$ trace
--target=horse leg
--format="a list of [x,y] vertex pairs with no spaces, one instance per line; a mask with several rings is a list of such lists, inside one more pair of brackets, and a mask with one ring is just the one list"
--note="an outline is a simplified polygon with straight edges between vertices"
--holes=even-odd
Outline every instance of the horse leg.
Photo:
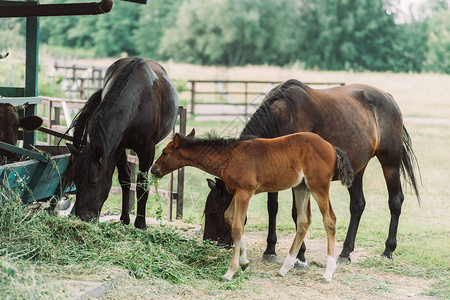
[[324,191],[320,193],[314,193],[313,191],[313,196],[316,200],[318,204],[320,210],[323,217],[323,222],[327,235],[327,261],[326,270],[323,276],[326,281],[330,282],[333,274],[336,268],[335,247],[336,220],[336,216],[332,207],[330,200],[328,191]]
[[383,166],[383,170],[385,179],[387,185],[389,197],[389,207],[391,215],[388,238],[385,243],[385,249],[382,255],[388,258],[392,259],[392,255],[397,246],[397,232],[399,219],[404,198],[404,195],[402,191],[400,177],[400,172],[399,168],[391,168]]
[[[253,193],[246,191],[238,190],[235,194],[231,203],[224,215],[225,221],[231,229],[233,243],[232,258],[228,269],[226,273],[223,277],[223,281],[229,281],[238,269],[239,265],[243,266],[243,270],[247,267],[248,263],[246,256],[245,245],[242,244],[241,240],[243,232],[246,215],[249,201]],[[243,254],[242,261],[240,257],[241,252]]]
[[148,179],[148,171],[154,160],[155,148],[153,144],[151,147],[146,147],[143,151],[137,152],[136,150],[139,160],[139,172],[137,176],[136,194],[137,196],[137,212],[135,222],[135,227],[141,229],[147,229],[145,218],[146,212],[146,205],[148,197],[149,184]]
[[352,185],[348,190],[350,195],[350,210],[351,216],[349,225],[346,237],[344,242],[343,247],[338,259],[341,262],[347,263],[351,262],[350,253],[353,252],[355,245],[355,241],[361,217],[365,207],[366,202],[364,197],[362,183],[363,185],[363,181],[364,169],[355,175]]
[[118,175],[119,182],[122,190],[122,210],[120,219],[124,224],[128,225],[130,222],[130,205],[131,205],[130,201],[134,201],[134,199],[130,200],[131,175],[131,170],[127,160],[126,150],[124,149],[121,153],[119,159],[117,163]]
[[[304,241],[303,241],[300,249],[297,255],[297,259],[294,265],[295,268],[300,269],[307,269],[308,265],[305,258],[306,246]],[[293,188],[292,191],[293,200],[292,209],[292,213],[291,215],[297,229],[297,211],[295,205],[295,192]]]
[[277,242],[276,227],[276,218],[278,211],[278,193],[268,193],[268,197],[267,206],[269,217],[269,223],[267,241],[267,247],[263,255],[263,260],[270,262],[276,262],[276,256],[275,246]]
[[297,255],[300,249],[305,236],[308,229],[311,223],[310,195],[310,191],[306,186],[304,180],[302,183],[293,189],[295,194],[295,205],[297,213],[296,231],[296,235],[292,244],[289,252],[285,260],[283,266],[280,268],[279,273],[282,277],[293,267],[297,260]]

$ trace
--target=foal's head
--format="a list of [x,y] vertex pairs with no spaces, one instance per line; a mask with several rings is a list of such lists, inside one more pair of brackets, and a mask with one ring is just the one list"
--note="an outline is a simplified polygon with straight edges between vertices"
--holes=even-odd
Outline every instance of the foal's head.
[[180,147],[183,139],[193,139],[195,135],[195,130],[193,129],[185,138],[181,137],[178,133],[174,135],[173,140],[166,145],[166,146],[162,151],[162,153],[151,168],[151,173],[157,177],[160,178],[173,171],[176,170],[185,165],[185,161],[180,151]]
[[224,215],[225,212],[228,208],[232,200],[233,195],[227,192],[224,182],[216,177],[215,181],[207,179],[208,185],[211,190],[206,201],[204,215],[205,213],[205,223],[203,239],[206,240],[216,241],[220,244],[226,246],[231,246],[232,242],[231,233],[225,222]]

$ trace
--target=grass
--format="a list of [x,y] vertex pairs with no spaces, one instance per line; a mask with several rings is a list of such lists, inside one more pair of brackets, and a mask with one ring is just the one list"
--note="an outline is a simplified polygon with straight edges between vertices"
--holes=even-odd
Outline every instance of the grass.
[[119,267],[126,270],[136,278],[158,278],[173,283],[186,283],[193,280],[214,278],[218,281],[221,274],[226,271],[230,253],[207,242],[203,242],[197,239],[184,237],[172,228],[166,227],[156,227],[145,231],[125,227],[119,222],[109,222],[97,224],[89,224],[73,218],[54,216],[43,210],[31,211],[24,210],[20,199],[12,197],[3,201],[0,210],[0,265],[0,292],[7,297],[15,298],[24,289],[29,289],[36,293],[45,289],[45,278],[40,275],[33,275],[34,270],[38,268],[46,272],[66,266],[76,266],[81,269],[87,270],[93,267]]
[[[122,268],[129,271],[139,282],[153,282],[160,280],[178,283],[188,282],[194,278],[211,285],[212,289],[240,289],[246,278],[256,275],[248,271],[239,273],[236,279],[226,284],[218,283],[217,279],[225,272],[228,252],[209,252],[215,249],[196,240],[187,239],[168,228],[152,228],[145,232],[123,228],[119,223],[95,224],[85,224],[70,218],[55,218],[42,212],[23,214],[19,202],[11,202],[13,207],[0,206],[0,294],[13,298],[18,294],[33,295],[37,298],[45,298],[48,293],[64,295],[62,291],[52,291],[48,282],[48,277],[74,271],[81,274],[90,273],[92,263],[98,268]],[[387,201],[388,197],[381,169],[375,158],[369,163],[364,180],[364,189],[367,203],[357,236],[356,247],[362,247],[375,256],[365,260],[361,265],[382,272],[389,272],[433,280],[434,284],[428,294],[450,299],[450,222],[448,218],[450,193],[446,185],[450,182],[450,164],[447,151],[450,147],[450,128],[446,125],[425,125],[406,122],[406,125],[413,141],[413,147],[420,164],[423,184],[420,190],[422,201],[420,205],[407,187],[398,233],[398,246],[394,254],[394,260],[381,259],[379,255],[383,252],[390,216]],[[220,71],[231,79],[280,80],[295,78],[305,81],[325,81],[364,82],[381,88],[394,95],[405,117],[449,118],[450,114],[450,76],[434,74],[355,73],[307,71],[290,68],[264,67],[232,68]],[[203,224],[203,209],[208,190],[205,178],[213,177],[195,168],[186,168],[186,177],[183,221],[196,224]],[[340,243],[344,240],[350,216],[348,192],[337,182],[332,184],[331,197],[337,216],[337,239]],[[189,117],[187,129],[195,128],[198,135],[214,129],[222,136],[238,136],[244,125],[244,120],[224,121],[199,121]],[[172,78],[182,80],[217,78],[217,68],[163,63]],[[266,195],[256,195],[250,203],[246,231],[267,229]],[[292,196],[290,191],[285,191],[280,194],[280,206],[278,216],[278,232],[293,233],[294,227],[291,217]],[[312,238],[324,238],[325,234],[317,206],[312,204],[313,222],[309,234]],[[162,207],[162,216],[167,217],[167,205],[159,203],[157,198],[150,196],[147,215],[155,217],[159,214],[158,207]],[[120,206],[120,195],[111,195],[105,204],[104,210]],[[168,141],[164,140],[156,148],[157,157]],[[159,184],[159,189],[166,189],[168,183],[166,177]],[[201,273],[189,274],[197,262]],[[387,285],[381,283],[374,288],[384,292]],[[218,259],[208,262],[209,254]],[[202,258],[207,259],[207,264],[202,265]],[[185,106],[189,102],[183,98],[182,102]],[[179,256],[180,252],[187,252],[186,256]],[[5,82],[0,73],[0,83]]]

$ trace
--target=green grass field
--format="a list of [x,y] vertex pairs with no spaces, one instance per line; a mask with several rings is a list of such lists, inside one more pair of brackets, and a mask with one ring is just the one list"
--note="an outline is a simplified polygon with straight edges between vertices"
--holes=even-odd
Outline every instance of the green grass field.
[[[47,288],[48,277],[65,276],[69,273],[84,274],[87,265],[92,264],[97,268],[122,268],[133,271],[136,278],[158,278],[172,282],[184,282],[192,280],[187,269],[211,255],[208,245],[190,241],[158,229],[141,232],[135,230],[124,232],[120,226],[88,225],[69,219],[22,213],[3,205],[0,209],[0,224],[2,231],[0,242],[0,294],[5,294],[7,298],[29,298],[34,295],[51,298],[55,295],[64,295],[60,290]],[[422,278],[433,278],[436,283],[428,294],[450,299],[450,221],[448,217],[450,210],[450,192],[447,188],[450,178],[450,126],[417,123],[407,120],[406,126],[412,138],[414,151],[418,159],[423,183],[420,188],[422,201],[420,205],[411,190],[405,185],[405,198],[398,233],[398,247],[394,254],[395,261],[368,259],[364,262],[365,267]],[[424,74],[358,73],[306,71],[293,68],[277,68],[268,66],[226,69],[227,79],[284,80],[292,77],[307,81],[327,81],[362,82],[372,84],[393,94],[406,117],[450,118],[450,75]],[[373,159],[368,166],[364,180],[364,190],[367,202],[358,233],[356,244],[373,254],[382,254],[390,220],[387,191],[381,169],[377,161]],[[203,209],[208,189],[205,178],[213,178],[198,169],[186,168],[184,211],[183,222],[198,224],[203,224]],[[148,269],[156,262],[148,261],[143,262],[127,255],[126,251],[161,251],[164,260],[159,264],[173,266],[169,263],[179,249],[174,246],[167,247],[163,242],[166,238],[184,245],[194,242],[198,255],[190,251],[190,256],[177,258],[175,266],[166,273],[163,268]],[[349,199],[347,191],[339,183],[333,182],[331,192],[331,197],[338,221],[337,241],[342,242],[345,237],[349,219]],[[223,136],[238,136],[244,125],[244,120],[226,121],[198,121],[190,117],[187,123],[188,130],[195,128],[198,136],[213,129]],[[266,195],[258,195],[252,199],[249,207],[246,231],[267,230]],[[211,67],[198,67],[170,64],[166,68],[172,78],[187,79],[194,74],[196,79],[217,78],[218,70]],[[293,232],[294,226],[290,216],[292,201],[290,190],[280,193],[280,208],[278,216],[278,231],[284,233]],[[313,204],[313,222],[309,233],[312,238],[324,238],[325,234],[317,206]],[[167,217],[167,205],[151,196],[148,203],[147,215],[155,217],[159,214],[158,208],[162,208],[163,219]],[[136,250],[136,238],[151,240],[156,234],[159,238],[156,250],[148,243]],[[120,208],[120,196],[112,194],[105,204],[104,211],[116,207]],[[225,254],[214,267],[223,270],[228,259]],[[240,288],[244,274],[226,288]],[[212,275],[205,268],[196,278],[207,278]],[[159,189],[167,189],[167,179],[163,178],[159,183]],[[157,148],[157,157],[167,142],[163,141]],[[112,246],[119,238],[124,240],[119,246]],[[77,248],[80,240],[85,242],[85,247]],[[19,243],[11,245],[12,237]],[[111,238],[111,243],[99,241]],[[218,280],[216,275],[209,280]],[[110,255],[99,255],[106,251]],[[11,216],[9,210],[18,217]],[[65,249],[71,251],[63,255]],[[57,238],[62,233],[63,239]]]

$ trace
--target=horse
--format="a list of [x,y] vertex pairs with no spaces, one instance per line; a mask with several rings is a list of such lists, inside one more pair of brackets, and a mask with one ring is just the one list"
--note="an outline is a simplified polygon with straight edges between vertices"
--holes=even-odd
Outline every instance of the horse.
[[[270,91],[243,130],[241,136],[252,135],[265,138],[272,138],[297,132],[314,132],[332,144],[344,150],[350,159],[354,172],[355,180],[349,189],[351,217],[347,233],[339,258],[341,262],[351,263],[350,254],[354,250],[356,236],[362,214],[366,204],[362,186],[364,173],[370,159],[376,156],[382,167],[389,195],[389,205],[391,217],[388,237],[386,241],[383,256],[391,258],[397,244],[397,228],[404,196],[400,180],[400,173],[413,188],[420,204],[420,200],[414,168],[420,169],[413,151],[410,137],[403,123],[401,111],[391,95],[377,88],[362,84],[355,84],[319,90],[310,87],[296,80],[292,79],[281,84]],[[277,241],[276,232],[276,217],[278,209],[278,193],[268,193],[269,226],[268,230],[267,247],[262,258],[271,261],[276,260],[275,245]],[[220,218],[225,210],[217,211],[212,216],[207,208],[204,216],[211,216],[205,224],[204,237],[214,240],[227,240],[225,228],[210,224],[221,222]],[[220,187],[220,180],[216,180],[215,184],[209,184],[211,191],[206,202],[231,201],[233,195]],[[300,268],[307,265],[304,254],[306,248],[304,243],[297,257]],[[296,221],[296,211],[293,206],[292,217]],[[216,207],[218,204],[209,204],[209,207]]]
[[73,145],[68,145],[72,160],[66,172],[65,182],[66,186],[74,183],[76,187],[75,215],[86,221],[98,218],[103,204],[107,198],[112,184],[112,175],[117,165],[119,181],[122,189],[122,211],[120,219],[125,225],[130,223],[129,211],[130,211],[129,197],[131,181],[131,173],[127,160],[126,149],[131,149],[137,154],[139,161],[139,171],[136,188],[137,198],[137,214],[134,224],[136,228],[144,229],[147,227],[145,218],[148,195],[148,171],[153,162],[155,153],[155,145],[167,136],[173,128],[176,120],[178,103],[177,91],[164,68],[157,62],[149,59],[139,58],[124,58],[116,61],[106,70],[103,87],[91,96],[70,127],[68,131],[73,130]]
[[[43,122],[42,118],[34,115],[26,117],[19,116],[18,111],[24,108],[25,105],[14,106],[9,103],[0,103],[0,141],[13,145],[16,145],[18,139],[19,127],[27,131],[33,131],[40,127]],[[17,159],[18,155],[9,151],[0,148],[0,157],[3,162],[3,157],[6,157],[5,161],[9,159]]]
[[225,182],[226,189],[235,196],[224,215],[225,221],[231,230],[233,243],[232,257],[228,270],[222,278],[226,281],[230,281],[240,265],[244,269],[249,265],[246,256],[246,247],[241,241],[246,216],[249,202],[253,195],[264,192],[276,192],[293,187],[296,194],[297,226],[296,234],[289,253],[278,273],[284,277],[288,270],[292,268],[306,233],[311,223],[310,193],[316,201],[322,214],[324,226],[327,234],[327,265],[324,279],[330,282],[336,266],[334,251],[336,224],[336,217],[329,198],[329,189],[336,172],[344,185],[351,186],[353,179],[353,171],[345,152],[333,146],[315,133],[298,133],[272,139],[266,139],[250,137],[238,139],[223,139],[217,138],[195,139],[195,129],[188,136],[182,137],[177,133],[163,150],[161,155],[152,167],[151,173],[160,178],[176,169],[186,166],[195,167],[220,178]]

